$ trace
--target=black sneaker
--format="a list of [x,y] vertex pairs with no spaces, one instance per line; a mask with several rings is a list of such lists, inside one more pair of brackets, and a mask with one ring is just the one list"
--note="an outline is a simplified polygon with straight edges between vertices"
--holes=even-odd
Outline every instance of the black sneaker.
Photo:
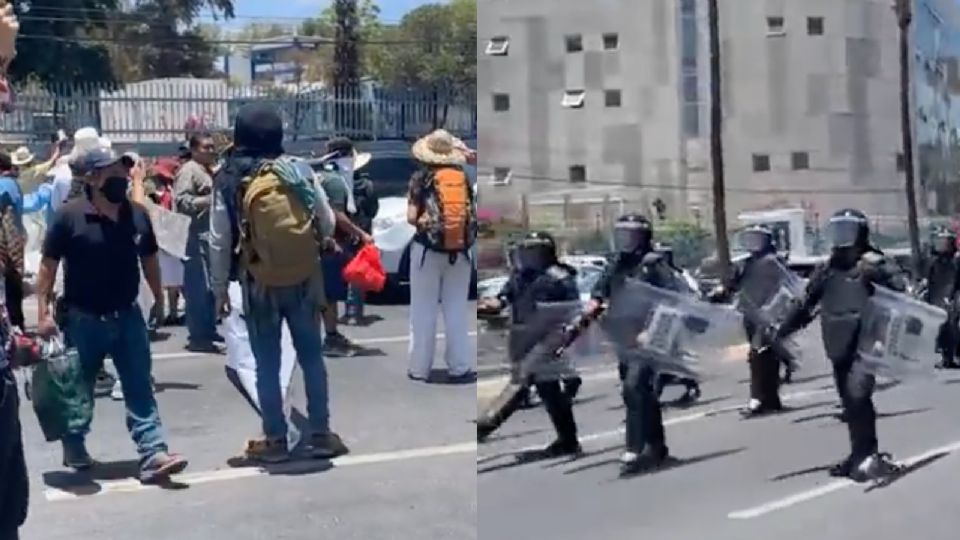
[[563,441],[558,439],[542,449],[522,452],[516,456],[517,461],[523,463],[572,456],[579,456],[582,452],[582,448],[578,441]]
[[850,456],[828,468],[828,474],[832,477],[850,477],[854,467],[855,460],[853,456]]
[[459,375],[448,375],[448,383],[455,384],[469,384],[477,382],[477,376],[476,372],[472,371],[468,371],[464,373]]
[[660,466],[669,459],[669,449],[665,446],[654,449],[648,446],[641,453],[626,452],[621,459],[621,463],[620,472],[621,476],[628,476],[654,469]]
[[324,342],[324,355],[330,357],[348,357],[355,356],[360,349],[357,345],[341,334],[337,333],[328,333]]
[[892,456],[888,453],[876,453],[860,461],[858,465],[850,471],[850,478],[858,482],[864,482],[874,480],[881,480],[897,473],[903,470],[903,465],[892,460]]
[[83,441],[69,440],[62,440],[63,456],[63,466],[78,471],[83,471],[88,470],[94,466],[94,461],[87,451]]
[[349,453],[349,448],[343,443],[341,438],[335,433],[330,432],[323,434],[315,434],[310,438],[309,450],[312,457],[319,459],[332,459]]

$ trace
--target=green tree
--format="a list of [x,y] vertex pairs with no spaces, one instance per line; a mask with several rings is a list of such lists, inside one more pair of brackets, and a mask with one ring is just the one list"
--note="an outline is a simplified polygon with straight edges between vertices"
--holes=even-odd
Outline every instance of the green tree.
[[115,78],[111,66],[107,44],[90,38],[106,37],[109,17],[120,8],[118,0],[13,0],[13,4],[20,17],[20,33],[17,57],[10,69],[10,78],[15,81],[36,79],[47,85],[87,82],[113,82]]
[[476,10],[476,0],[452,0],[447,4],[432,4],[421,6],[404,16],[393,38],[399,42],[397,46],[392,46],[380,77],[388,84],[407,87],[439,89],[454,86],[461,88],[471,88],[475,86],[476,74],[476,37],[477,33]]
[[[192,24],[204,9],[209,8],[215,15],[229,18],[234,15],[233,0],[136,0],[124,16],[126,20],[145,21],[137,25],[125,23],[115,31],[122,45],[115,53],[115,65],[122,80],[133,80],[186,76],[205,77],[214,75],[214,61],[219,50],[216,44],[207,40],[203,28]],[[139,47],[132,44],[144,44]]]
[[[385,62],[386,46],[376,42],[384,40],[386,30],[380,21],[380,8],[375,0],[357,0],[356,33],[359,43],[359,76],[364,77],[377,77]],[[335,5],[331,4],[321,12],[317,18],[309,19],[302,24],[300,31],[302,35],[335,39],[337,32],[337,17]],[[317,49],[318,64],[325,66],[325,77],[333,80],[334,55],[335,51],[333,47],[323,46]]]

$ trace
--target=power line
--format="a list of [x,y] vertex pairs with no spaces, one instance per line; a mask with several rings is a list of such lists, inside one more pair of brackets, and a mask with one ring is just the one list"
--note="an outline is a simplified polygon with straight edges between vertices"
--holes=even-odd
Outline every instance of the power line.
[[[19,39],[54,41],[68,43],[91,43],[138,46],[155,46],[156,44],[183,45],[189,44],[193,36],[185,37],[174,37],[165,39],[155,40],[151,44],[146,44],[139,40],[114,37],[83,37],[79,36],[67,37],[33,34],[18,34]],[[334,40],[330,38],[323,38],[315,39],[310,36],[304,36],[299,39],[268,40],[239,40],[205,39],[206,43],[213,45],[302,45],[306,48],[313,46],[334,46]],[[439,41],[431,40],[361,40],[359,45],[375,45],[392,46],[415,45],[447,44],[451,45],[464,44],[472,44],[473,41],[461,40],[463,41],[453,40]]]
[[[511,179],[525,180],[550,183],[563,184],[569,188],[574,189],[579,187],[602,186],[614,186],[628,189],[691,192],[712,192],[712,186],[685,186],[643,183],[639,184],[632,184],[621,181],[598,179],[588,179],[583,182],[573,182],[568,179],[536,175],[511,173]],[[774,195],[779,194],[815,194],[858,195],[886,194],[903,195],[902,188],[847,189],[841,188],[807,189],[786,188],[782,189],[740,188],[727,186],[725,191],[729,193],[758,194]],[[493,170],[478,169],[478,176],[490,176],[494,174]]]

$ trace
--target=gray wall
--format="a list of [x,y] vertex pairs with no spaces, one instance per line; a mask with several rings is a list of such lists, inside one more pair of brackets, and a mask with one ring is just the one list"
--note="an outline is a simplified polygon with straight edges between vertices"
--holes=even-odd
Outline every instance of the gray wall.
[[[705,138],[683,140],[680,131],[678,20],[679,0],[481,0],[479,4],[480,46],[478,96],[481,173],[489,173],[495,167],[511,167],[517,177],[552,177],[559,181],[534,183],[517,179],[511,187],[492,187],[482,181],[481,195],[483,204],[514,208],[522,191],[546,198],[549,191],[581,189],[565,183],[569,164],[585,163],[590,179],[633,185],[674,185],[672,190],[643,189],[640,197],[631,189],[595,186],[590,194],[627,194],[644,206],[658,195],[668,202],[672,214],[684,213],[695,204],[708,220],[711,207],[709,145]],[[822,216],[844,206],[857,206],[872,214],[904,215],[903,173],[897,171],[897,156],[901,151],[898,86],[898,31],[890,0],[721,0],[725,157],[730,222],[738,212],[774,204],[804,204]],[[700,26],[700,95],[705,105],[708,100],[708,73],[706,0],[697,0]],[[960,28],[957,5],[950,0],[917,0],[917,10],[926,2],[936,7],[946,27]],[[562,88],[580,85],[587,88],[587,103],[581,111],[561,108]],[[508,57],[484,56],[487,39],[501,34],[511,38]],[[572,56],[564,51],[564,34],[582,33],[586,51]],[[603,108],[603,88],[623,90],[623,108]],[[492,92],[511,94],[511,111],[503,113],[492,112]],[[767,16],[785,17],[785,35],[768,37]],[[808,152],[810,170],[791,171],[791,152]],[[806,20],[811,16],[824,18],[825,35],[808,36]],[[603,32],[620,33],[619,51],[602,51]],[[753,172],[753,153],[770,155],[771,171]],[[709,109],[701,107],[702,134],[709,134]],[[920,195],[921,211],[929,201]],[[951,130],[959,122],[947,118]]]
[[[574,0],[481,0],[478,6],[480,48],[478,82],[479,146],[482,172],[490,173],[494,167],[511,167],[516,178],[511,187],[481,186],[482,204],[500,207],[515,207],[520,192],[546,196],[548,192],[568,189],[568,167],[585,164],[590,180],[631,185],[674,185],[677,181],[680,134],[675,0],[601,0],[587,3]],[[585,88],[587,101],[581,110],[561,107],[564,88]],[[508,57],[483,55],[488,39],[501,35],[511,38]],[[585,51],[568,55],[564,37],[568,34],[582,34]],[[511,111],[493,112],[492,93],[510,93]],[[604,108],[604,89],[622,90],[622,107]],[[603,50],[602,34],[619,33],[619,50]]]

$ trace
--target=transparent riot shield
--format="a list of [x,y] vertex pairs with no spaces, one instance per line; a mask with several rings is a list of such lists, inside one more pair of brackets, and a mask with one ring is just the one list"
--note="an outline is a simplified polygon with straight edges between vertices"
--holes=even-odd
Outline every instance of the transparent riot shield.
[[508,338],[508,352],[512,367],[512,378],[515,382],[527,380],[531,377],[535,380],[548,380],[561,378],[575,373],[575,359],[585,352],[584,347],[573,346],[566,349],[563,355],[558,358],[555,353],[562,346],[564,329],[582,310],[582,303],[578,301],[547,303],[538,301],[536,312],[525,324],[512,326]]
[[935,364],[941,359],[936,348],[937,336],[941,327],[947,320],[947,314],[944,310],[880,286],[875,286],[875,291],[868,302],[862,316],[861,327],[858,344],[859,361],[866,371],[875,375],[900,381],[918,378],[928,378],[933,376]]
[[[747,324],[754,328],[753,337],[750,344],[751,348],[757,350],[772,346],[775,353],[787,361],[794,372],[800,368],[802,357],[802,350],[794,335],[773,343],[763,343],[764,329],[782,324],[795,304],[800,301],[804,292],[804,283],[799,277],[779,261],[770,261],[758,278],[765,282],[756,288],[755,294],[739,294],[737,307],[743,314]],[[747,283],[743,287],[750,287],[756,284]]]
[[746,344],[742,315],[732,307],[714,305],[703,302],[690,295],[656,287],[638,280],[628,279],[611,297],[603,325],[622,360],[646,363],[656,371],[699,381],[709,373],[719,371],[729,349]]

